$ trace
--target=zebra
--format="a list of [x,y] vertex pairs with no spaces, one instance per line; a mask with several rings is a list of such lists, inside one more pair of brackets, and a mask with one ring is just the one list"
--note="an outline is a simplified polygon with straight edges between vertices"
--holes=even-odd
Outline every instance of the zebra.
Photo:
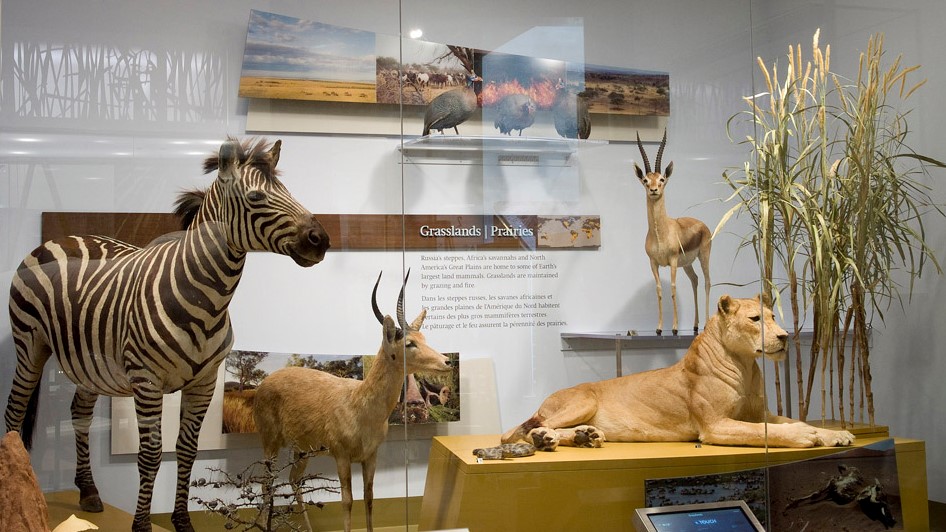
[[299,266],[310,267],[322,261],[331,242],[320,221],[303,207],[275,176],[282,141],[270,145],[263,139],[239,142],[231,138],[204,162],[204,173],[219,172],[208,189],[181,192],[174,207],[185,230],[160,237],[142,248],[103,236],[70,236],[45,242],[26,257],[13,277],[10,299],[10,316],[17,361],[14,378],[4,417],[7,431],[20,431],[27,449],[31,445],[43,367],[51,354],[56,357],[62,370],[77,387],[70,409],[76,436],[77,464],[76,479],[82,511],[100,512],[104,509],[89,466],[89,433],[94,405],[99,395],[134,397],[140,442],[137,462],[140,482],[132,531],[151,531],[150,514],[152,493],[162,451],[160,425],[163,395],[181,390],[181,422],[176,447],[178,470],[172,521],[177,532],[194,530],[187,510],[190,478],[201,424],[213,394],[219,366],[233,346],[233,334],[227,308],[238,286],[248,251],[268,251],[290,256]]

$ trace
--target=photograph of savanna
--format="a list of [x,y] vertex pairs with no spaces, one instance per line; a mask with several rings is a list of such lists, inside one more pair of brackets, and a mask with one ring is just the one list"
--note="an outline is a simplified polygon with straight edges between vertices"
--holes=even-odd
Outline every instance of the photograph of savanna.
[[247,32],[239,91],[239,97],[256,98],[309,100],[366,103],[376,103],[375,79],[376,59],[374,33],[259,11],[251,9]]
[[584,90],[578,93],[588,101],[590,114],[612,114],[670,116],[670,87],[669,72],[653,72],[631,69],[623,69],[593,65],[586,65],[584,77]]
[[[343,355],[307,355],[240,350],[232,350],[226,361],[222,423],[221,432],[225,434],[257,432],[253,416],[253,405],[256,389],[266,376],[282,367],[295,366],[324,371],[339,377],[361,380],[367,374],[376,355],[347,356]],[[445,375],[411,374],[405,379],[406,385],[396,406],[389,419],[391,424],[415,424],[460,421],[460,366],[458,353],[443,353],[449,359],[452,371]]]

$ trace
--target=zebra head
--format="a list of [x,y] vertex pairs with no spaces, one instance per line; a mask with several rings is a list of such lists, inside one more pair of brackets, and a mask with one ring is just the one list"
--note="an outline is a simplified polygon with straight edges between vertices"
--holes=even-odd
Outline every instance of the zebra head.
[[239,252],[268,251],[290,256],[300,266],[309,267],[321,261],[330,245],[330,239],[319,220],[297,201],[277,177],[276,165],[279,159],[281,144],[278,140],[269,147],[264,140],[242,144],[229,138],[221,147],[217,156],[210,157],[204,161],[204,172],[218,171],[218,177],[207,191],[186,192],[179,198],[176,211],[181,217],[185,230],[203,222],[219,222],[226,229],[229,248]]

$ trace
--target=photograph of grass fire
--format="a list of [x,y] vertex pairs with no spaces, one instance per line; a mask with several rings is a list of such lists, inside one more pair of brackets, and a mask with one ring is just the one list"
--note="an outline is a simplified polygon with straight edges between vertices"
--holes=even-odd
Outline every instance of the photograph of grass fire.
[[442,93],[465,85],[468,72],[472,69],[484,80],[477,83],[478,102],[486,114],[507,94],[528,94],[535,102],[538,111],[552,109],[558,90],[566,90],[584,97],[592,114],[642,115],[668,116],[670,112],[669,73],[577,63],[470,49],[459,46],[406,39],[253,10],[248,25],[239,95],[248,98],[287,99],[374,104],[399,104],[424,106]]
[[[362,380],[369,371],[376,355],[351,356],[337,355],[304,355],[241,350],[232,350],[226,360],[222,423],[221,432],[225,434],[257,432],[253,416],[253,405],[256,389],[266,376],[282,367],[297,366],[320,370],[339,377]],[[406,378],[406,384],[397,405],[389,418],[391,424],[416,424],[460,421],[460,369],[458,353],[444,353],[450,361],[452,371],[445,375],[410,374]]]

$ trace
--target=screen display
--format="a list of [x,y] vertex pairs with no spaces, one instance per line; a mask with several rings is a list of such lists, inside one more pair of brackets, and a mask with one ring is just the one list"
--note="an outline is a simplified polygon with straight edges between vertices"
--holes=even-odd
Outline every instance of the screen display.
[[660,532],[698,532],[702,531],[755,532],[756,528],[745,514],[740,507],[692,511],[683,511],[652,514],[648,516],[653,526]]

